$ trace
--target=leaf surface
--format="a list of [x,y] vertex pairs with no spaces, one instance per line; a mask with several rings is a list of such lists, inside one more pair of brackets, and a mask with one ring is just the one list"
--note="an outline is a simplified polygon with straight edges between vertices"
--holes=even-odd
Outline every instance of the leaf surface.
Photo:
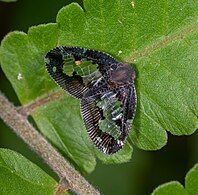
[[57,184],[55,180],[37,166],[31,162],[21,155],[13,151],[6,149],[2,149],[1,147],[0,152],[0,194],[32,194],[32,195],[36,194],[45,195],[54,194],[55,190]]
[[[74,3],[62,8],[57,15],[57,23],[41,25],[30,28],[27,34],[22,32],[12,32],[3,39],[0,50],[0,61],[3,70],[12,84],[22,104],[25,105],[34,102],[47,95],[52,96],[59,88],[51,80],[44,67],[44,56],[49,50],[58,45],[79,46],[107,52],[120,60],[135,63],[136,75],[136,86],[138,98],[137,112],[130,136],[130,140],[140,148],[147,150],[158,150],[167,143],[167,130],[175,135],[191,135],[197,128],[197,99],[198,95],[197,86],[198,68],[197,64],[198,58],[198,46],[197,42],[198,34],[197,13],[198,3],[192,0],[170,1],[161,0],[157,1],[122,1],[118,0],[112,1],[84,0],[84,11],[78,4]],[[77,167],[83,172],[89,172],[95,168],[95,155],[107,163],[120,163],[128,161],[131,157],[132,149],[128,143],[123,151],[110,157],[102,154],[95,150],[86,133],[79,111],[79,102],[68,95],[64,95],[58,99],[37,108],[32,115],[42,133]]]
[[177,195],[197,195],[198,193],[198,164],[196,164],[187,174],[185,180],[185,188],[178,182],[177,181],[173,181],[168,183],[163,184],[158,187],[153,191],[152,195],[167,195],[172,194]]

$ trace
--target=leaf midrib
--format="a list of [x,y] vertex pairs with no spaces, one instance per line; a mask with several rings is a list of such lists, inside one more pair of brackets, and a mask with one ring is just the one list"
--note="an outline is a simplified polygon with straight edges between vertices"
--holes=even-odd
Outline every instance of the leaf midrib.
[[163,40],[159,40],[153,43],[151,43],[140,49],[135,52],[131,53],[128,58],[127,56],[125,59],[128,62],[135,62],[142,57],[147,57],[152,53],[159,49],[161,49],[165,47],[169,44],[173,42],[178,40],[183,39],[197,32],[198,32],[198,23],[192,23],[191,25],[187,25],[183,28],[176,32],[171,34],[164,37]]

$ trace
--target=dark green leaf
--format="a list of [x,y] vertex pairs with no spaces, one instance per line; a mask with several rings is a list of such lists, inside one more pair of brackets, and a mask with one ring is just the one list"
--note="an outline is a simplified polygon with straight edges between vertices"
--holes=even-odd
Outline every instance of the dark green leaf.
[[187,174],[185,180],[185,188],[178,182],[177,181],[173,181],[168,183],[163,184],[156,188],[152,194],[153,195],[172,195],[170,194],[179,195],[198,195],[198,164],[196,164]]
[[55,190],[57,184],[55,180],[53,179],[37,166],[25,158],[21,155],[13,151],[6,149],[0,149],[0,194],[7,194],[12,195],[19,194],[21,195],[26,194],[30,194],[34,195],[36,194],[41,195],[45,195],[54,194]]

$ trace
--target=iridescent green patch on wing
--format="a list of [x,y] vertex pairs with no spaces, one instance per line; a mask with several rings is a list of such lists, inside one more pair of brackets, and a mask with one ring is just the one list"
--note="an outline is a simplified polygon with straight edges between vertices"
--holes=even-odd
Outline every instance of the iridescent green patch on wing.
[[82,61],[81,61],[80,65],[75,66],[75,70],[77,71],[80,76],[86,76],[91,74],[96,71],[97,71],[97,66],[96,64],[92,64],[92,63],[93,62],[84,60]]
[[63,67],[63,73],[64,73],[69,76],[73,76],[72,75],[74,71],[74,67],[76,66],[75,63],[75,59],[71,56],[64,56]]
[[91,61],[87,61],[83,59],[78,61],[75,61],[74,57],[69,55],[68,56],[64,56],[63,72],[69,76],[72,76],[73,72],[76,72],[77,75],[84,77],[88,76],[92,74],[96,71],[97,71],[97,66],[96,64],[92,64],[92,62]]
[[101,99],[97,104],[98,107],[102,109],[103,113],[104,119],[100,120],[99,123],[99,129],[109,134],[115,138],[116,139],[118,139],[121,134],[120,127],[116,122],[121,119],[123,115],[122,112],[121,102],[115,96],[115,94],[110,94]]

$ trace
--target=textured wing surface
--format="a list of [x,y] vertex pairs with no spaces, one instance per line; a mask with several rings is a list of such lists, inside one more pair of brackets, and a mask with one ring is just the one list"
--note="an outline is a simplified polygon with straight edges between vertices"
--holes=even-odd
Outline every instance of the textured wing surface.
[[66,91],[73,96],[81,100],[81,113],[83,118],[89,135],[94,144],[103,152],[107,154],[113,154],[122,148],[128,136],[129,131],[130,131],[136,108],[136,95],[133,81],[135,77],[134,72],[127,64],[120,63],[108,54],[102,52],[84,48],[76,47],[56,47],[47,53],[45,60],[47,70],[56,83],[62,87]]
[[118,151],[122,146],[123,145],[118,144],[116,140],[109,134],[100,130],[98,125],[99,121],[102,117],[102,114],[100,110],[96,105],[96,102],[92,101],[86,101],[86,99],[82,99],[81,102],[81,111],[87,130],[90,137],[94,144],[103,152],[107,154],[112,154]]
[[[89,83],[94,79],[96,80],[100,77],[98,76],[106,75],[106,74],[110,68],[110,65],[113,64],[117,63],[117,62],[114,58],[109,55],[105,53],[89,49],[82,48],[78,47],[57,47],[48,52],[45,58],[46,66],[47,70],[56,83],[62,87],[65,90],[75,97],[81,99],[83,95],[83,94],[88,88]],[[93,71],[89,69],[89,74],[87,75],[81,75],[77,73],[77,72],[73,70],[72,75],[68,75],[68,73],[64,71],[64,66],[68,66],[68,63],[65,64],[65,59],[69,58],[67,57],[73,58],[73,61],[69,61],[74,65],[77,61],[79,64],[75,66],[83,71],[81,72],[84,73],[82,68],[81,67],[81,62],[89,61],[93,64],[97,64],[98,65],[97,69],[102,73],[98,75],[97,71]]]
[[58,85],[75,97],[81,99],[84,93],[87,89],[83,82],[83,81],[82,77],[78,75],[73,72],[72,76],[68,76],[66,73],[65,74],[63,69],[64,61],[64,57],[61,49],[60,48],[56,48],[47,53],[47,54],[45,58],[46,64],[46,68],[51,77],[53,78]]
[[132,121],[135,111],[135,103],[136,99],[135,92],[132,86],[127,87],[129,88],[122,88],[114,92],[110,91],[101,95],[101,97],[97,99],[92,99],[86,98],[81,100],[81,112],[89,135],[94,144],[103,152],[107,154],[112,154],[116,152],[122,148],[128,136],[129,131],[131,127]]
[[97,64],[99,70],[104,76],[110,68],[111,68],[112,64],[117,64],[118,62],[117,60],[108,54],[103,52],[97,51],[95,50],[78,47],[62,47],[63,55],[67,55],[69,54],[73,56],[74,56],[75,60],[85,60],[90,61],[94,64]]

